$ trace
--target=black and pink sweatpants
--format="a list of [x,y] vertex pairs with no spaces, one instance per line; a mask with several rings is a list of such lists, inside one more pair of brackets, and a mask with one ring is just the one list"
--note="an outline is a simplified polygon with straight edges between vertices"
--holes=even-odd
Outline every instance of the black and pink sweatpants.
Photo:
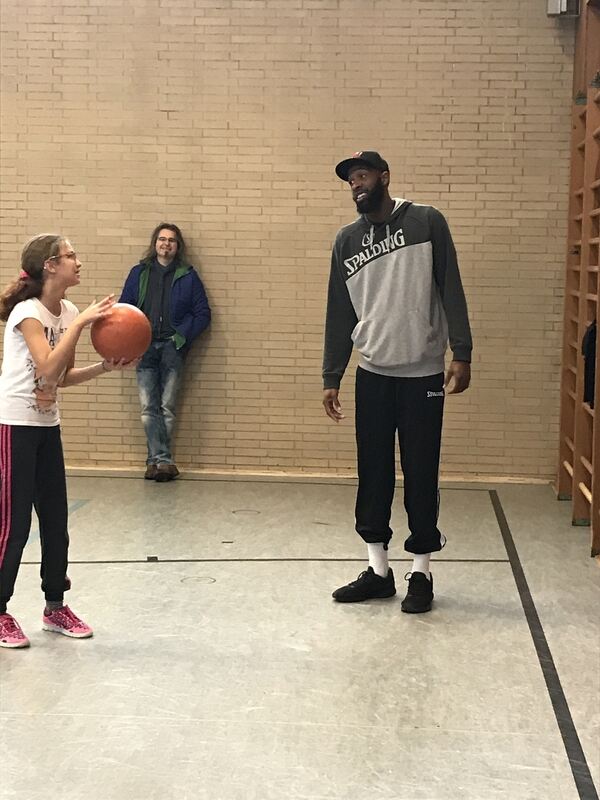
[[8,425],[0,424],[0,613],[5,613],[7,604],[12,595],[23,552],[30,532],[33,507],[38,517],[41,548],[41,573],[42,589],[47,601],[62,601],[67,582],[68,546],[68,509],[64,460],[59,426],[44,427]]

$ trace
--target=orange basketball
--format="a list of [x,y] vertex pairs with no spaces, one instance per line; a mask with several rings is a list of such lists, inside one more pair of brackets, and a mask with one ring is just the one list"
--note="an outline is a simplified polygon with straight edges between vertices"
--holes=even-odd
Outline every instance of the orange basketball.
[[91,339],[94,349],[105,359],[130,361],[143,355],[150,345],[152,336],[150,323],[144,313],[134,306],[124,303],[116,303],[108,316],[95,321],[91,327]]

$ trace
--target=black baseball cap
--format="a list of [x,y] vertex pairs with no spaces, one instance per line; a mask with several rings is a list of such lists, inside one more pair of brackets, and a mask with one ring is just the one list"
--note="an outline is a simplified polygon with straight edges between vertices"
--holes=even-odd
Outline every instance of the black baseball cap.
[[339,178],[347,182],[350,169],[356,166],[364,166],[381,171],[389,171],[388,163],[382,158],[380,154],[375,151],[360,151],[355,153],[349,158],[344,160],[337,164],[335,171]]

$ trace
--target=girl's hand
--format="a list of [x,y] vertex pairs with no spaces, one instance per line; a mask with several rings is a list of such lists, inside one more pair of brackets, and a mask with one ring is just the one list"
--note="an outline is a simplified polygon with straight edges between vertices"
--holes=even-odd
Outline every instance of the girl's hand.
[[112,307],[115,303],[115,295],[112,294],[97,302],[95,301],[87,307],[84,311],[80,313],[77,319],[82,328],[90,325],[96,320],[110,315]]
[[120,370],[134,368],[140,363],[141,357],[127,362],[125,359],[107,359],[103,360],[102,365],[104,372],[110,372],[116,370]]

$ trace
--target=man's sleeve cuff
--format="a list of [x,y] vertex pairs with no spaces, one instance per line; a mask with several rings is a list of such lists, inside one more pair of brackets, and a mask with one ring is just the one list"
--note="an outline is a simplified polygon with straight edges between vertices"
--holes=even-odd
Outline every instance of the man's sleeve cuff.
[[458,348],[453,350],[453,360],[462,362],[471,363],[471,348]]
[[323,390],[332,389],[339,389],[340,387],[341,379],[339,375],[330,373],[323,373]]

